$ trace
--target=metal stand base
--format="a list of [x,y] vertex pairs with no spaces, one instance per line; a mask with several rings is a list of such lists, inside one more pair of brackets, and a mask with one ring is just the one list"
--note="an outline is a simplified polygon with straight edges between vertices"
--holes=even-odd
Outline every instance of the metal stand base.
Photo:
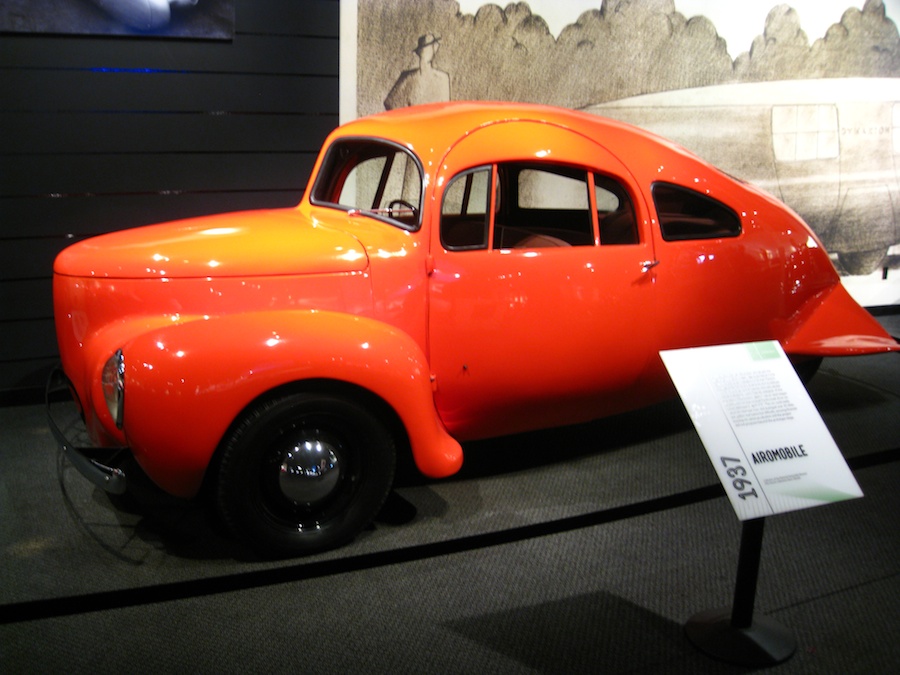
[[685,624],[685,632],[688,638],[695,646],[708,655],[719,660],[738,665],[752,667],[772,666],[783,662],[790,658],[796,650],[796,641],[792,634],[786,627],[767,617],[754,614],[750,627],[738,628],[733,623],[731,606],[718,609],[706,610],[695,615]]
[[707,655],[732,664],[757,667],[774,665],[785,661],[796,652],[796,640],[788,629],[775,621],[754,612],[755,599],[765,518],[743,521],[741,542],[733,606],[700,612],[692,617],[685,626],[686,635],[691,642]]

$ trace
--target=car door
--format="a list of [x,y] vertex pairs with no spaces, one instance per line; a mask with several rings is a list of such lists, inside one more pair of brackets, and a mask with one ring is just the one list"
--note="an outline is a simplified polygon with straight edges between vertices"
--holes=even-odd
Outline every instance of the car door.
[[431,244],[432,269],[429,284],[429,352],[435,383],[435,402],[446,427],[461,440],[582,421],[632,407],[648,364],[658,360],[654,350],[652,265],[655,260],[644,201],[626,167],[600,145],[573,132],[544,124],[520,121],[497,124],[472,133],[446,154],[435,190]]
[[[773,214],[753,208],[744,200],[752,196],[720,173],[708,169],[705,174],[697,171],[697,189],[673,182],[655,182],[651,189],[655,211],[653,235],[657,240],[656,251],[662,262],[655,270],[655,288],[658,305],[659,335],[661,345],[668,349],[772,339],[777,321],[789,319],[792,296],[796,288],[804,287],[807,272],[800,259],[792,261],[783,236],[778,231],[761,229],[754,223],[771,221]],[[796,287],[785,278],[785,271],[796,280]],[[770,208],[757,199],[754,203],[757,207]],[[743,204],[739,213],[730,203]]]

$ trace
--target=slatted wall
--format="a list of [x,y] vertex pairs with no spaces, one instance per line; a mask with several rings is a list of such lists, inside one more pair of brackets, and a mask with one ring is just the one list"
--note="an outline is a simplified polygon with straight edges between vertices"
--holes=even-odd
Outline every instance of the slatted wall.
[[0,35],[0,405],[38,401],[45,377],[57,359],[51,300],[51,271],[53,258],[66,245],[92,235],[160,221],[224,211],[293,205],[299,201],[317,152],[326,134],[338,124],[339,0],[236,0],[234,37],[231,42],[70,36]]

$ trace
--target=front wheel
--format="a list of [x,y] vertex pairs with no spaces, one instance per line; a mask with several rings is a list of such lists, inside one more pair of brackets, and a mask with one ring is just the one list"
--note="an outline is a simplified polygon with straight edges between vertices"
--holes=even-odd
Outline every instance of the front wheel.
[[312,553],[335,547],[348,542],[374,519],[385,500],[393,481],[396,454],[392,437],[373,414],[353,400],[329,394],[296,393],[262,403],[249,411],[237,425],[223,445],[216,492],[216,504],[222,518],[236,536],[264,554],[288,555]]

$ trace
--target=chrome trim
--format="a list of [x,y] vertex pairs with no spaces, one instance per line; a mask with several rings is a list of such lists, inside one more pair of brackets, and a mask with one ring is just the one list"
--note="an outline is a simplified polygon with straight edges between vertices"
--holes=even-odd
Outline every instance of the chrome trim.
[[278,480],[280,490],[285,497],[297,504],[311,505],[322,501],[334,492],[340,482],[341,474],[341,463],[335,447],[324,438],[320,438],[318,432],[315,430],[310,433],[305,433],[291,442],[281,450],[281,461]]
[[106,400],[107,407],[118,429],[122,429],[124,418],[124,404],[125,384],[124,380],[125,368],[123,349],[118,349],[107,361],[102,371],[104,400]]
[[98,448],[78,447],[68,440],[53,418],[50,401],[52,393],[60,389],[55,385],[61,380],[72,389],[63,371],[58,368],[53,370],[48,378],[45,393],[45,406],[50,431],[72,465],[91,483],[107,492],[114,494],[123,494],[127,487],[125,473],[119,468],[108,466],[98,461],[97,457],[102,457],[108,461],[128,449],[124,447]]

